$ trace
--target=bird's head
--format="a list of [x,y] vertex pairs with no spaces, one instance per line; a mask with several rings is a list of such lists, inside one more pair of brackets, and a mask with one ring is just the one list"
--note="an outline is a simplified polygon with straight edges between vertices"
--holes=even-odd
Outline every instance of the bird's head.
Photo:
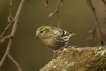
[[36,37],[45,38],[49,38],[50,36],[50,35],[52,28],[49,26],[42,26],[38,28],[36,32]]

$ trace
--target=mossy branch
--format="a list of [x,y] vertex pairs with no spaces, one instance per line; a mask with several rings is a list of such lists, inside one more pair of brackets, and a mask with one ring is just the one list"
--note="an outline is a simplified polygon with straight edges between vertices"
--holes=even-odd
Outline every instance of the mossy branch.
[[42,71],[106,71],[106,46],[94,47],[81,47],[71,46],[66,49],[68,50],[65,50],[61,51],[58,57],[56,58],[58,59],[54,59],[51,61],[41,69],[39,70]]

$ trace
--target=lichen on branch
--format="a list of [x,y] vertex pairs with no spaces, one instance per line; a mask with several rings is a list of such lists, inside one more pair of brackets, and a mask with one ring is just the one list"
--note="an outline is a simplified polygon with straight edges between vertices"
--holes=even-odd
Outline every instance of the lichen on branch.
[[58,59],[54,59],[51,61],[41,69],[39,70],[42,71],[106,71],[106,46],[94,47],[81,47],[71,46],[66,49],[68,50],[65,50],[61,51],[58,57],[56,58]]

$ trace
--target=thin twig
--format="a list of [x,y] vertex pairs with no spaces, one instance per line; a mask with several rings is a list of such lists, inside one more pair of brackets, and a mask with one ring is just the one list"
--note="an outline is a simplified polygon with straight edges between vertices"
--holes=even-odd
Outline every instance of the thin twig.
[[106,5],[106,1],[104,0],[102,0],[105,5]]
[[96,25],[95,25],[93,29],[94,30],[89,31],[89,34],[91,34],[91,37],[87,37],[89,38],[86,40],[91,40],[89,41],[93,40],[94,36],[95,37]]
[[100,41],[99,45],[104,45],[104,44],[103,40],[101,36],[99,23],[98,20],[95,9],[93,5],[91,0],[87,0],[87,2],[89,6],[91,9],[91,10],[93,13],[95,21],[95,26],[96,24],[98,34],[99,40]]
[[0,62],[0,69],[2,65],[3,64],[6,57],[9,53],[10,51],[10,49],[12,45],[14,35],[15,35],[18,23],[17,24],[20,14],[20,13],[22,9],[23,5],[25,1],[26,0],[21,0],[21,2],[17,12],[15,17],[13,26],[12,31],[10,35],[13,37],[9,39],[9,42],[6,50],[5,53],[2,58]]
[[55,13],[57,16],[57,24],[58,22],[57,26],[58,28],[62,28],[59,26],[61,25],[59,15],[59,9],[61,5],[62,7],[63,0],[59,0],[58,4],[54,12],[53,12],[49,14],[49,17],[53,16]]
[[48,5],[49,0],[44,0],[45,9],[46,7],[47,9]]
[[8,22],[10,22],[14,20],[13,16],[12,15],[12,0],[10,0],[10,8],[9,12],[10,10],[9,14],[10,13],[8,18]]
[[30,0],[26,0],[29,2],[30,2]]
[[15,22],[13,21],[9,23],[6,27],[3,32],[0,36],[1,39],[5,34],[9,28],[9,27]]
[[10,7],[8,20],[9,23],[6,27],[3,32],[0,36],[1,40],[0,38],[0,44],[1,44],[8,38],[9,38],[10,35],[6,36],[8,37],[4,36],[7,31],[12,24],[14,23],[14,19],[12,15],[12,10],[11,12],[12,8],[12,0],[10,0]]
[[22,70],[20,66],[16,60],[9,54],[7,55],[10,60],[15,64],[19,71],[23,71]]
[[1,44],[6,40],[10,38],[12,38],[12,36],[10,35],[6,36],[4,36],[3,39],[1,37],[0,44]]
[[105,31],[106,31],[106,1],[104,0],[101,1],[104,3],[105,7],[105,16],[104,23],[103,23]]
[[95,36],[96,26],[95,24],[92,31],[91,29],[88,33],[91,35],[87,38],[87,46],[89,46],[89,41],[92,41]]

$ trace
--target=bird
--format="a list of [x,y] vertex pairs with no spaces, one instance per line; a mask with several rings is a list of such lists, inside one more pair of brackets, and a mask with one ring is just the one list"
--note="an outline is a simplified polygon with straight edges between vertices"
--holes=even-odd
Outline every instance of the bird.
[[68,32],[59,28],[51,26],[42,26],[40,27],[36,30],[36,34],[35,38],[38,37],[39,37],[44,44],[52,49],[53,49],[54,53],[53,59],[54,59],[58,56],[56,51],[63,47],[67,47],[68,42],[70,37],[73,35],[76,35],[71,32]]

